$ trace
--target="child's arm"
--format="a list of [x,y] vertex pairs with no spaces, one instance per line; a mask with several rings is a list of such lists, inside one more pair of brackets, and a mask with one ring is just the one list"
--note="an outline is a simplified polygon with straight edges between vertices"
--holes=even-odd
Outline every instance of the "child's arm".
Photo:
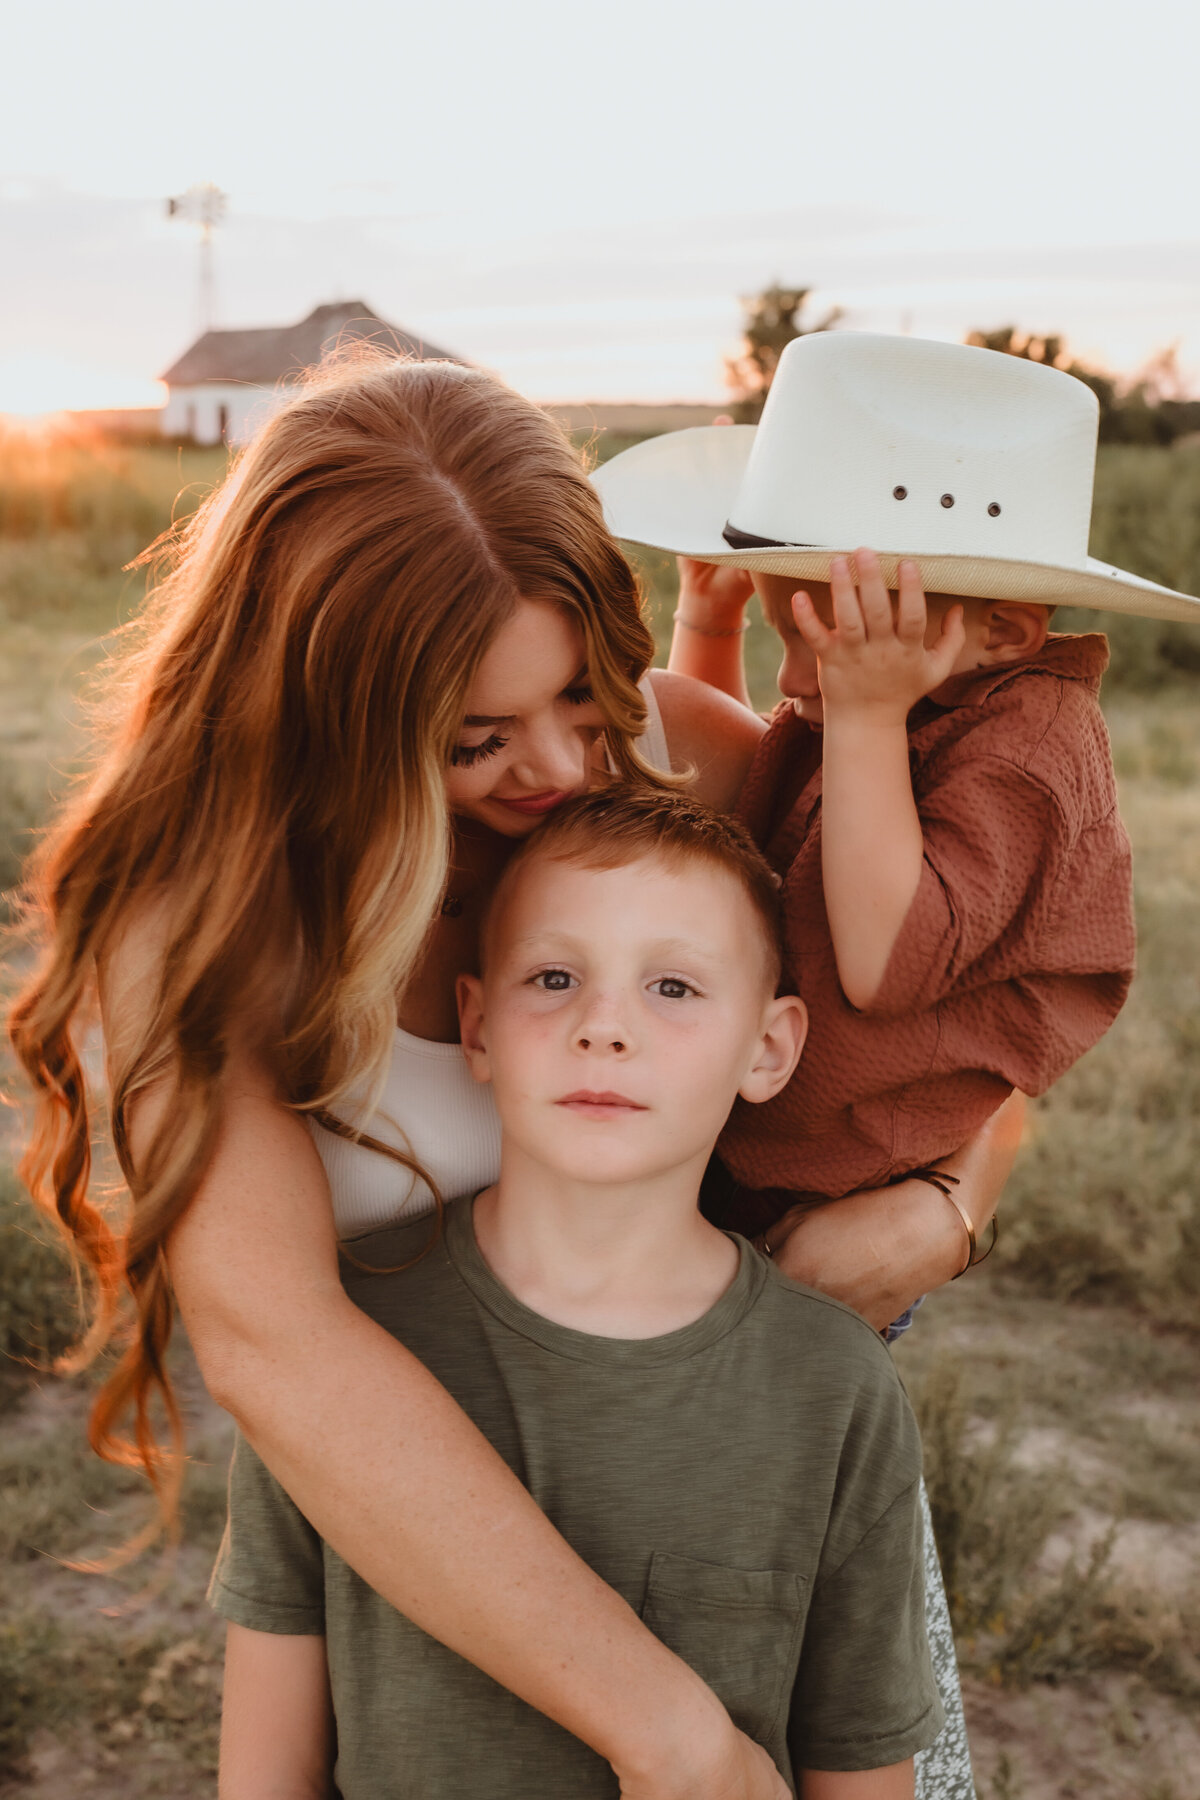
[[231,1621],[227,1627],[219,1774],[219,1800],[332,1800],[334,1735],[325,1639],[317,1636],[283,1635],[249,1629]]
[[913,1800],[915,1783],[913,1759],[909,1759],[884,1768],[850,1773],[826,1771],[804,1770],[799,1772],[799,1800]]
[[947,678],[963,644],[962,608],[952,606],[933,645],[926,648],[926,604],[916,563],[900,563],[899,596],[895,609],[873,552],[857,552],[857,584],[848,559],[835,557],[830,570],[835,622],[832,631],[821,622],[807,594],[797,593],[793,602],[796,627],[818,659],[824,718],[822,825],[822,865],[826,906],[841,985],[852,1006],[867,1008],[878,993],[893,950],[920,884],[925,848],[910,776],[907,719],[913,705]]
[[748,709],[751,704],[745,680],[743,650],[745,628],[744,611],[754,587],[747,572],[724,565],[713,565],[685,557],[678,557],[679,589],[668,667],[672,673],[686,675],[726,693]]

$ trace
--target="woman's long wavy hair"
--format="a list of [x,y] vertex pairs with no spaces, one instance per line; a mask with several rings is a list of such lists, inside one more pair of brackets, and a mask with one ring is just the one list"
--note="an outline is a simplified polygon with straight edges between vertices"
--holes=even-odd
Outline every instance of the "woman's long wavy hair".
[[[599,502],[563,432],[537,408],[477,369],[364,355],[319,373],[267,424],[192,523],[165,547],[166,568],[150,597],[136,653],[123,659],[121,697],[94,771],[46,835],[26,874],[26,916],[42,943],[41,961],[11,1010],[10,1040],[35,1089],[33,1128],[21,1172],[37,1205],[60,1222],[91,1276],[93,1320],[69,1367],[80,1367],[117,1333],[128,1339],[94,1406],[89,1438],[101,1457],[142,1466],[157,1488],[163,1521],[173,1520],[181,1468],[182,1428],[165,1363],[174,1310],[164,1246],[195,1195],[216,1142],[229,1051],[285,964],[289,1001],[272,1049],[284,1091],[296,1109],[321,1112],[351,1093],[378,1092],[392,1041],[398,1000],[444,892],[451,835],[443,779],[479,659],[522,597],[559,602],[579,623],[614,765],[626,777],[646,774],[633,742],[646,720],[637,684],[653,653],[632,573],[604,525]],[[122,1228],[90,1192],[93,1104],[80,1045],[98,975],[141,915],[153,917],[156,992],[132,1042],[108,1046],[110,1127],[130,1201]],[[153,1087],[158,1124],[132,1155],[131,1109]],[[154,1401],[164,1404],[170,1445],[156,1443]]]

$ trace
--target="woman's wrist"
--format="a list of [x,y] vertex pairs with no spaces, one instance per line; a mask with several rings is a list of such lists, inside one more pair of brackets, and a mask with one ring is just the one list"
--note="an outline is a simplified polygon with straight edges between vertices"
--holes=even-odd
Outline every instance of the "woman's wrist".
[[674,619],[675,624],[689,630],[715,635],[735,635],[749,627],[745,616],[747,602],[743,599],[720,599],[690,590],[685,583],[680,588]]
[[687,1665],[678,1661],[669,1690],[660,1680],[653,1685],[653,1700],[643,1716],[627,1716],[621,1720],[612,1745],[602,1749],[622,1784],[622,1791],[645,1789],[650,1792],[677,1795],[684,1800],[704,1784],[705,1772],[718,1765],[738,1734],[728,1713],[709,1686]]

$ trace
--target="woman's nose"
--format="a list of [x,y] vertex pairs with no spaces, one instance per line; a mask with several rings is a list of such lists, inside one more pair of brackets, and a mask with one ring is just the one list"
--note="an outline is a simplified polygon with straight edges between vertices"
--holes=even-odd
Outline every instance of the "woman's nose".
[[555,721],[529,734],[515,769],[525,784],[535,791],[573,792],[585,786],[587,778],[587,745],[583,735],[563,721]]

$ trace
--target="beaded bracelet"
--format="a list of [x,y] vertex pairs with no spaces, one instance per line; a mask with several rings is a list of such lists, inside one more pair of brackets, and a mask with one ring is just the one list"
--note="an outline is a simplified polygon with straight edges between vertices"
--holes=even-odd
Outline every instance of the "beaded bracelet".
[[676,610],[673,616],[673,622],[700,635],[712,638],[727,638],[740,635],[750,628],[750,621],[746,621],[735,627],[717,630],[701,627],[683,617],[680,611]]

